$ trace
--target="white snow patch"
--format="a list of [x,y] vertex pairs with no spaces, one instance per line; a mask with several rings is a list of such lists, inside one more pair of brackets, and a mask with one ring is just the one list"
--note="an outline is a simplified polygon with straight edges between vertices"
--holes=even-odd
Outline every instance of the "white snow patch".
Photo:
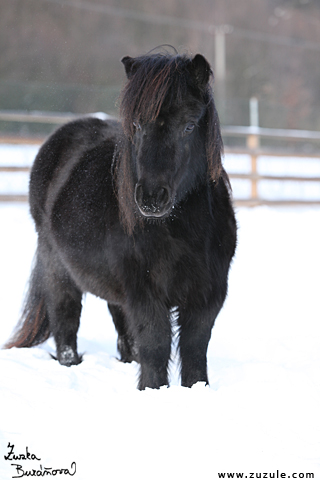
[[[239,245],[231,270],[228,299],[216,322],[208,351],[209,388],[200,383],[189,389],[179,386],[179,376],[174,364],[171,387],[139,392],[136,388],[138,369],[136,364],[122,364],[117,359],[115,331],[105,302],[86,295],[79,334],[79,353],[84,353],[83,361],[79,366],[63,367],[48,354],[55,353],[53,340],[33,349],[0,350],[1,369],[0,374],[0,479],[7,480],[15,475],[14,466],[3,458],[8,452],[7,443],[15,444],[15,453],[32,452],[42,461],[19,461],[25,469],[44,467],[71,469],[71,462],[76,462],[77,472],[73,478],[78,480],[99,479],[218,479],[218,472],[242,472],[249,477],[250,472],[282,472],[287,474],[314,472],[314,479],[320,479],[320,384],[319,380],[320,362],[319,282],[320,260],[320,208],[275,209],[265,208],[238,209]],[[0,344],[7,340],[17,322],[36,244],[36,234],[25,204],[0,204],[0,293]]]

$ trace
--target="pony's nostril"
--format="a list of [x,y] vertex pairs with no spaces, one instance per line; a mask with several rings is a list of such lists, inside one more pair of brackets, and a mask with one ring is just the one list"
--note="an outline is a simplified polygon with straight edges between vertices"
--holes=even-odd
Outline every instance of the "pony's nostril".
[[169,199],[169,192],[167,188],[163,187],[161,187],[157,193],[156,198],[157,204],[160,205],[165,205],[168,203]]
[[142,205],[143,197],[143,189],[141,184],[137,184],[135,188],[135,200],[138,205]]

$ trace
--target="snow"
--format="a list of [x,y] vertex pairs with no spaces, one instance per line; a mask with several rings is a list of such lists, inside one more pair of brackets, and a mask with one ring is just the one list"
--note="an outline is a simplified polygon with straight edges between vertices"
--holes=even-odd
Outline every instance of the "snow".
[[[213,330],[208,352],[209,387],[199,383],[189,390],[180,386],[175,351],[171,369],[171,387],[139,392],[136,388],[138,369],[137,364],[122,364],[117,359],[115,331],[105,303],[88,294],[85,299],[79,334],[79,352],[84,353],[83,361],[79,366],[63,367],[50,357],[55,351],[52,339],[37,348],[0,350],[0,446],[0,479],[5,480],[21,474],[11,463],[19,464],[24,471],[33,469],[43,472],[45,468],[72,470],[72,462],[76,462],[75,479],[218,479],[218,472],[242,472],[249,478],[250,473],[284,473],[291,478],[294,472],[305,474],[312,471],[315,479],[320,479],[320,353],[319,282],[320,260],[320,208],[277,208],[260,207],[253,209],[238,209],[239,239],[237,252],[231,269],[228,298]],[[36,237],[26,204],[0,204],[0,293],[0,345],[7,340],[17,322],[36,244]],[[15,454],[26,454],[26,447],[41,460],[6,460],[9,442],[14,445]],[[68,474],[57,474],[56,478],[69,478]]]

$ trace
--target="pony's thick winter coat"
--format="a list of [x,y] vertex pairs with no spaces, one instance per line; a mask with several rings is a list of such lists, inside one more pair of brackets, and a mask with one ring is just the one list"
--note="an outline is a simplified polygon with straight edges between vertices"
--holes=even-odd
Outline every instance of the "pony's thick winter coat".
[[210,84],[211,68],[203,56],[189,57],[164,53],[122,59],[128,79],[122,94],[120,110],[122,122],[86,118],[67,124],[56,131],[41,148],[33,165],[30,182],[30,206],[38,234],[38,245],[34,267],[20,325],[7,347],[27,347],[39,344],[51,335],[55,338],[58,362],[67,366],[80,363],[81,359],[77,351],[77,337],[83,292],[90,292],[106,300],[118,333],[118,347],[121,360],[127,362],[134,360],[140,363],[139,389],[156,388],[168,384],[168,366],[172,341],[171,312],[175,308],[179,330],[179,344],[182,386],[190,386],[199,381],[208,382],[206,354],[214,322],[225,300],[229,267],[236,246],[236,224],[230,196],[229,182],[221,163],[222,139]]

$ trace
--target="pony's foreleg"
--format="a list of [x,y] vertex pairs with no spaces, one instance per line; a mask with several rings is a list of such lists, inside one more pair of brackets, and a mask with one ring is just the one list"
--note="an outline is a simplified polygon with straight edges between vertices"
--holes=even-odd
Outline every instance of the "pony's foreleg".
[[179,317],[178,322],[180,327],[179,334],[179,345],[181,368],[181,386],[190,387],[198,382],[204,382],[208,385],[207,364],[207,350],[209,341],[211,337],[211,331],[216,317],[220,311],[221,305],[215,305],[215,307],[203,309],[196,311],[191,308],[184,309],[179,311]]
[[141,391],[147,388],[159,388],[164,385],[168,385],[168,367],[171,351],[171,327],[169,311],[161,305],[153,304],[152,307],[146,303],[139,306],[136,303],[128,316],[130,319],[130,325],[134,335],[138,350],[138,360],[140,364],[140,374],[138,387]]
[[47,308],[50,326],[50,330],[54,338],[56,345],[57,358],[61,365],[69,366],[80,364],[81,360],[77,352],[77,334],[80,321],[82,293],[76,286],[63,266],[56,260],[49,263],[47,273],[46,284]]

